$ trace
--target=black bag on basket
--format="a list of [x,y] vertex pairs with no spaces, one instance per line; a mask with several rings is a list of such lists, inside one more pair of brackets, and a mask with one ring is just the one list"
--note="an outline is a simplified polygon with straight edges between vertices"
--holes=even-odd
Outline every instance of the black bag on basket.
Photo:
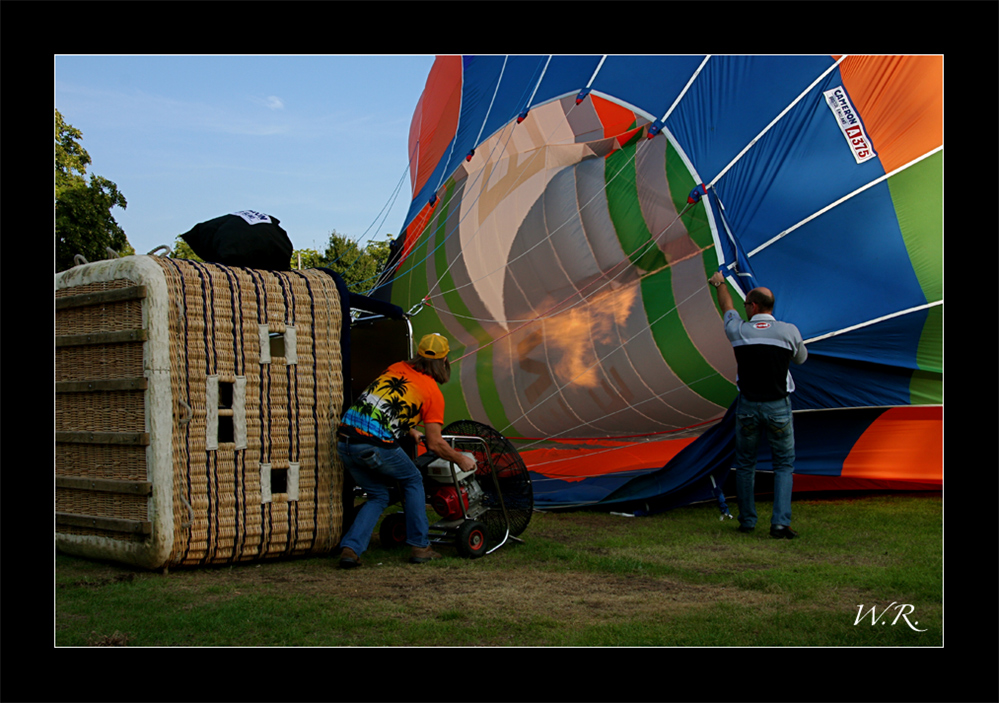
[[269,270],[290,270],[290,262],[293,251],[293,246],[285,230],[281,228],[277,218],[254,211],[240,211],[197,224],[181,237],[203,261],[227,265]]

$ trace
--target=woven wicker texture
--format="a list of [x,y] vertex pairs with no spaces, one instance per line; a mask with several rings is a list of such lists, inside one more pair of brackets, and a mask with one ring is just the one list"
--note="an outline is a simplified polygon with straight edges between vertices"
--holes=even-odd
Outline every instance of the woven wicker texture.
[[[142,444],[108,440],[105,444],[86,436],[84,441],[66,441],[66,433],[143,433],[146,427],[144,398],[141,390],[97,390],[90,392],[57,392],[55,411],[56,450],[55,457],[57,477],[143,481],[147,480],[146,449]],[[134,379],[143,377],[143,340],[107,343],[96,337],[94,343],[75,342],[56,346],[55,379],[57,383]],[[142,300],[130,299],[56,310],[55,328],[57,337],[142,331]],[[73,486],[56,485],[55,512],[120,520],[149,521],[148,497],[133,495],[123,495]],[[123,290],[136,286],[134,281],[118,279],[56,290],[56,300]],[[68,534],[113,536],[117,539],[133,541],[142,537],[124,532],[110,532],[105,525],[101,527],[59,524],[58,530]]]
[[[320,271],[268,272],[161,258],[172,302],[170,319],[173,398],[178,422],[173,433],[175,538],[171,564],[187,565],[231,562],[333,550],[340,539],[342,470],[332,444],[332,434],[343,399],[340,348],[341,313],[334,280]],[[208,375],[217,375],[220,384],[233,384],[238,376],[246,379],[245,404],[247,448],[236,450],[234,442],[219,441],[217,450],[206,450],[207,403],[205,393]],[[298,500],[289,500],[287,493],[275,493],[269,503],[262,500],[260,463],[270,464],[273,469],[287,469],[292,462],[299,465]],[[282,334],[294,326],[297,362],[289,365],[283,356],[272,356],[270,363],[261,364],[260,325],[266,325],[271,334]]]
[[[96,536],[129,542],[145,539],[153,516],[151,493],[136,493],[134,484],[151,483],[150,443],[169,441],[172,449],[173,549],[164,567],[227,563],[331,551],[339,541],[342,521],[342,469],[332,441],[344,397],[341,363],[341,309],[335,281],[322,271],[260,271],[150,256],[164,272],[168,300],[170,376],[173,428],[171,438],[149,437],[150,397],[143,380],[145,289],[134,281],[121,279],[57,289],[55,298],[73,298],[72,305],[57,305],[56,393],[56,510],[58,514],[98,518],[91,522],[61,518],[58,533]],[[273,483],[261,486],[261,464],[269,465]],[[85,294],[101,297],[95,305],[80,301]],[[261,358],[261,338],[271,353]],[[213,389],[211,414],[206,392]]]

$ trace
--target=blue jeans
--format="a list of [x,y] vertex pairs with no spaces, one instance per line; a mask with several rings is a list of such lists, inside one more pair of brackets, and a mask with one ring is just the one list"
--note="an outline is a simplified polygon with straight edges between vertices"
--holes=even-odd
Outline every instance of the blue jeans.
[[350,547],[358,556],[367,549],[375,527],[382,513],[389,504],[390,496],[389,489],[398,483],[402,491],[407,536],[406,543],[415,547],[424,548],[429,545],[429,524],[426,512],[426,496],[422,476],[414,463],[401,448],[386,448],[360,443],[339,441],[337,447],[344,466],[367,494],[367,500],[360,509],[353,523],[340,542],[342,548]]
[[757,519],[755,504],[755,478],[758,444],[760,437],[765,435],[771,448],[774,477],[774,499],[771,525],[790,526],[793,468],[795,456],[792,414],[790,397],[781,400],[760,402],[751,401],[739,395],[736,409],[735,456],[733,467],[736,473],[736,487],[739,510],[739,523],[745,527],[755,527]]

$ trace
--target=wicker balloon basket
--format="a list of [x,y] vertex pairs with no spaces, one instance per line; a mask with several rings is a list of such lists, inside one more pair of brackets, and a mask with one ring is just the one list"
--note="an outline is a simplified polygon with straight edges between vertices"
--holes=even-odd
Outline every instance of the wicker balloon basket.
[[342,522],[342,468],[332,442],[344,398],[341,350],[344,322],[336,280],[321,270],[270,272],[150,256],[135,256],[82,265],[56,275],[56,451],[55,474],[57,548],[69,554],[117,561],[151,569],[240,562],[331,551],[340,541]]

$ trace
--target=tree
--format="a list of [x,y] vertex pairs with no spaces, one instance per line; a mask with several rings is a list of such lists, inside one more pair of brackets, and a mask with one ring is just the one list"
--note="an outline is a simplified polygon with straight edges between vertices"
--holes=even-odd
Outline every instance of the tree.
[[111,211],[115,207],[127,208],[127,201],[114,182],[95,174],[87,176],[87,168],[92,159],[80,143],[83,134],[65,121],[57,109],[55,115],[55,205],[56,271],[65,270],[75,265],[74,258],[78,253],[89,261],[108,258],[108,247],[122,255],[134,254],[134,250],[128,242],[125,233],[116,221]]
[[[302,250],[302,268],[329,268],[340,274],[350,291],[363,294],[373,288],[388,259],[390,247],[390,238],[383,241],[369,241],[362,249],[357,242],[333,230],[330,235],[329,242],[325,250],[321,255],[314,250]],[[297,266],[297,258],[293,253],[293,266]]]
[[169,253],[169,257],[202,262],[203,264],[203,260],[195,254],[193,250],[182,237],[182,235],[178,235],[175,239],[173,250]]

